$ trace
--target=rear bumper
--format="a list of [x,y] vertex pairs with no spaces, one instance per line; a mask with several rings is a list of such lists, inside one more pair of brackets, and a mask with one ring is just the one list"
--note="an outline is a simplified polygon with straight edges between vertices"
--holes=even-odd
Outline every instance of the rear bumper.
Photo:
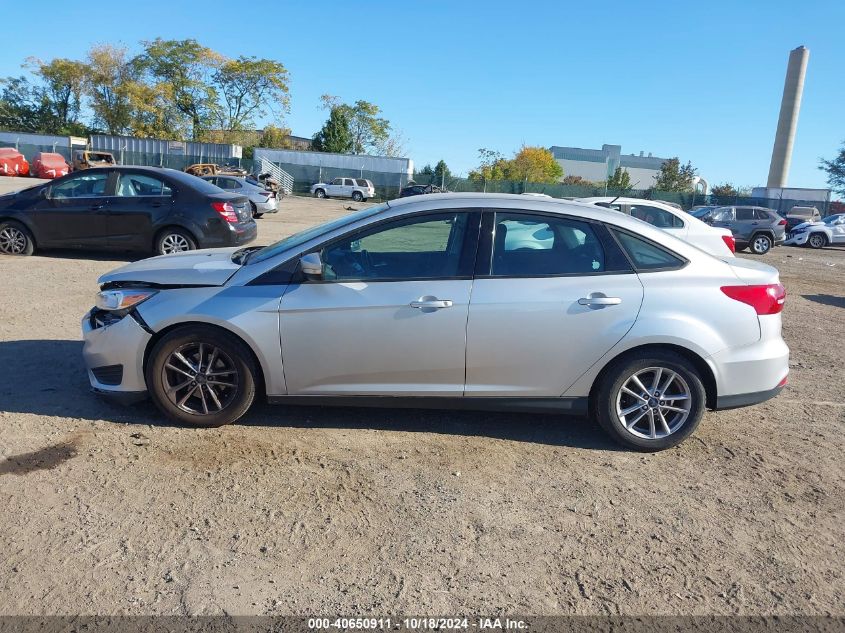
[[213,231],[206,231],[205,236],[201,239],[200,248],[212,248],[217,247],[240,246],[246,244],[256,239],[258,231],[257,223],[253,220],[248,221],[250,222],[228,223],[223,227],[215,226]]
[[773,398],[783,390],[784,386],[779,386],[769,390],[757,392],[717,397],[715,410],[725,410],[755,405]]
[[257,212],[260,213],[274,213],[278,211],[278,206],[276,198],[272,198],[266,202],[262,203],[255,203]]

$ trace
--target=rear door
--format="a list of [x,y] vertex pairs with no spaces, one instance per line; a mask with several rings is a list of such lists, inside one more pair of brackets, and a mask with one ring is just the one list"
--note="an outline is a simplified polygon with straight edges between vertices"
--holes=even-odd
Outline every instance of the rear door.
[[162,179],[145,173],[121,171],[117,173],[115,195],[110,200],[107,211],[107,225],[109,244],[112,248],[124,248],[134,250],[149,250],[152,246],[154,228],[161,225],[165,217],[170,214],[174,198],[174,192],[170,185]]
[[55,246],[103,248],[107,246],[107,209],[110,199],[109,193],[113,190],[113,171],[105,169],[94,169],[81,172],[50,185],[46,199],[41,200],[36,206],[34,218],[38,238],[43,245],[49,244]]
[[558,397],[627,333],[635,322],[643,297],[643,288],[620,249],[603,225],[558,215],[508,210],[487,213],[481,235],[493,235],[492,245],[480,246],[478,267],[467,321],[467,362],[465,396],[515,396]]
[[757,218],[754,207],[735,207],[735,220],[731,230],[738,241],[746,242],[750,241],[751,237],[760,225],[761,221]]
[[343,184],[342,197],[351,197],[355,186],[354,180],[350,178],[343,178]]

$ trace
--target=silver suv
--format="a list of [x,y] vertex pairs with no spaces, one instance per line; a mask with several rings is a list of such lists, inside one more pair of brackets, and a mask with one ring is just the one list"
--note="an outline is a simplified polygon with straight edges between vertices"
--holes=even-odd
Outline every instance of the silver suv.
[[311,194],[318,198],[339,197],[350,198],[357,202],[365,201],[375,196],[375,191],[373,183],[370,180],[359,178],[338,177],[331,181],[331,183],[320,183],[314,184],[311,188]]

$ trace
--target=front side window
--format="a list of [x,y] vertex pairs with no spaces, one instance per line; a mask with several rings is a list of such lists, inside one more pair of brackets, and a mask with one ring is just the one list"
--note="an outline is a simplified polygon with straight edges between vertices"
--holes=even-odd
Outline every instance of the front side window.
[[469,214],[465,212],[448,212],[400,220],[377,227],[363,230],[344,237],[324,247],[321,252],[324,269],[323,279],[327,281],[375,280],[396,280],[450,278],[459,276],[464,238],[466,233]]
[[167,184],[156,178],[144,174],[122,173],[120,176],[116,192],[116,196],[127,197],[150,196],[168,196],[172,195],[172,190]]
[[337,185],[341,186],[343,183],[343,179],[341,178],[335,178],[332,182],[331,184],[333,185]]
[[85,173],[56,184],[51,187],[50,197],[56,199],[91,197],[100,197],[105,195],[106,185],[108,179],[109,173],[105,171],[97,170],[86,171]]
[[684,266],[684,261],[668,251],[648,241],[627,232],[614,230],[616,237],[631,259],[638,271],[674,269]]
[[646,205],[631,205],[630,210],[631,215],[650,224],[659,228],[683,228],[683,221],[672,213],[656,206]]
[[620,254],[611,253],[609,258],[595,227],[589,223],[562,217],[558,218],[528,214],[502,212],[495,215],[491,275],[496,277],[544,276],[600,273],[625,270],[627,266]]

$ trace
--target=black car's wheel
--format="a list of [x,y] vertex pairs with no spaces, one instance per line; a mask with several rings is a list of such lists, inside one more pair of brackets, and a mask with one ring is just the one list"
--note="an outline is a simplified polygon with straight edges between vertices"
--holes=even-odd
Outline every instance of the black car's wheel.
[[155,252],[160,255],[164,255],[193,250],[197,250],[197,245],[195,239],[187,231],[178,228],[172,227],[163,230],[157,237],[155,245]]
[[146,383],[154,402],[165,415],[180,422],[197,426],[212,427],[233,423],[245,414],[255,398],[257,372],[254,361],[247,347],[239,339],[217,328],[199,325],[182,327],[172,331],[157,342],[150,355],[146,372]]
[[758,255],[762,255],[768,252],[771,248],[773,244],[772,238],[764,234],[754,235],[750,243],[750,248],[751,252]]
[[820,233],[814,233],[809,236],[807,244],[814,249],[819,249],[824,247],[827,242],[826,236]]
[[659,350],[647,351],[623,358],[608,369],[596,391],[593,406],[599,424],[611,437],[624,446],[642,451],[656,451],[676,446],[694,432],[703,414],[706,402],[705,390],[697,371],[687,359],[675,353]]
[[8,221],[0,223],[0,253],[12,255],[32,255],[34,251],[34,241],[31,234],[26,227],[19,223],[14,221]]
[[314,195],[317,198],[326,198],[327,196],[325,190],[319,188],[315,190]]
[[352,194],[352,200],[356,202],[360,202],[364,200],[363,195],[362,193],[358,191],[354,191]]

